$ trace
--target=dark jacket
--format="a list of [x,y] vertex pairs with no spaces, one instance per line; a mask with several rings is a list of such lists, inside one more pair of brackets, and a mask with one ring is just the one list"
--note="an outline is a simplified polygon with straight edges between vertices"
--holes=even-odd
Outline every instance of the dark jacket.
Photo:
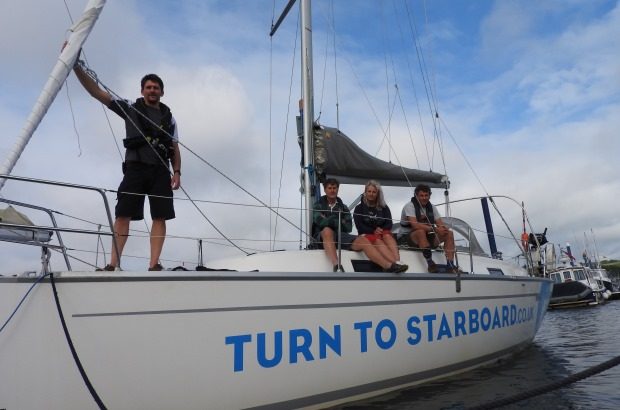
[[341,232],[350,233],[352,229],[352,220],[350,211],[340,198],[337,198],[337,202],[331,210],[328,204],[327,198],[324,194],[313,206],[313,219],[312,234],[314,235],[326,227],[331,227],[336,233],[338,230],[338,219],[340,213],[340,224]]
[[367,206],[363,200],[355,207],[353,217],[358,234],[372,234],[377,228],[381,228],[385,231],[391,231],[393,223],[390,209],[387,205],[381,208]]

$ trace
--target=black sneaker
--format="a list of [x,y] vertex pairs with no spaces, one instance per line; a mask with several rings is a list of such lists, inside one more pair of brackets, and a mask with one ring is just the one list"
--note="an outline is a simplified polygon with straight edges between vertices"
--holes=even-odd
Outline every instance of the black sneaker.
[[452,266],[448,268],[447,272],[449,273],[453,273],[455,274],[460,273],[464,273],[461,269],[455,266]]
[[337,265],[333,265],[333,272],[345,272],[343,267],[341,266],[343,265],[335,264]]
[[149,266],[148,271],[160,271],[164,270],[163,266],[159,263],[153,266],[154,267],[150,267]]
[[96,271],[115,271],[117,268],[114,266],[110,264],[108,264],[103,268],[96,268]]
[[392,264],[389,268],[385,269],[385,272],[394,273],[400,273],[404,272],[408,269],[408,265],[404,264],[392,263]]

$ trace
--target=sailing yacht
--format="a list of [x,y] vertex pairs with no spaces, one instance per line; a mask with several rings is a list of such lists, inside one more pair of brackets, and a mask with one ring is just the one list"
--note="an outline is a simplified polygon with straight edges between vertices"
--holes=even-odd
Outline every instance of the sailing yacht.
[[[74,271],[66,258],[66,270],[50,270],[50,248],[67,251],[63,244],[53,245],[45,238],[67,230],[55,224],[40,226],[2,220],[0,227],[6,231],[44,232],[43,237],[30,237],[22,243],[41,247],[41,272],[0,276],[0,409],[122,409],[242,409],[320,408],[377,395],[493,363],[528,346],[540,328],[552,290],[552,282],[510,262],[485,254],[473,238],[473,230],[460,220],[453,225],[469,243],[459,249],[459,264],[464,274],[429,274],[420,251],[402,249],[400,258],[410,269],[401,275],[379,271],[359,252],[341,250],[340,258],[346,272],[334,273],[322,250],[307,249],[264,252],[212,261],[209,270],[173,272],[122,271],[112,272]],[[304,70],[303,153],[306,208],[311,210],[316,140],[323,138],[327,162],[320,164],[323,174],[365,181],[370,170],[351,170],[330,157],[352,141],[338,129],[316,125],[312,108],[312,25],[310,0],[300,0],[303,66]],[[82,32],[75,30],[59,59],[59,68],[51,84],[61,87],[105,1],[91,0],[77,26],[89,26]],[[382,168],[381,180],[409,186],[422,183],[446,188],[447,176],[428,171],[394,169],[381,162],[370,162],[377,172]],[[94,187],[19,177],[3,171],[0,178],[26,184],[41,184],[99,191]],[[110,224],[109,205],[102,193]],[[40,205],[11,203],[41,209]],[[440,250],[433,257],[444,258]]]

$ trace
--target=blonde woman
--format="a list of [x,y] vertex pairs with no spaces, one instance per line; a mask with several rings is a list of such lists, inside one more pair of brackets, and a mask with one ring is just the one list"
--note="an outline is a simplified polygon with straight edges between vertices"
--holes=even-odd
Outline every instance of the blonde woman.
[[407,270],[408,266],[403,264],[397,263],[400,259],[398,247],[396,241],[391,233],[392,225],[392,218],[390,209],[385,202],[381,186],[376,180],[371,180],[366,183],[364,192],[362,195],[361,201],[356,207],[354,211],[354,220],[358,233],[358,240],[365,238],[374,249],[368,255],[371,260],[381,266],[390,266],[389,271],[399,273]]

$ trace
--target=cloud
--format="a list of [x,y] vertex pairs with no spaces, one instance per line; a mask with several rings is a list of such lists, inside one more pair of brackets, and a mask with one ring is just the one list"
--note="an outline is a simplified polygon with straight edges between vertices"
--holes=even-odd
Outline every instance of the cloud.
[[[614,41],[619,35],[620,8],[614,2],[600,1],[598,7],[568,2],[553,2],[535,6],[520,2],[488,2],[459,7],[460,18],[431,6],[429,25],[422,24],[422,10],[412,9],[426,53],[430,86],[437,93],[441,123],[435,131],[431,120],[419,121],[417,112],[429,113],[425,84],[408,73],[418,67],[410,37],[391,36],[390,54],[380,49],[383,26],[380,18],[372,20],[366,14],[377,2],[361,2],[354,12],[360,20],[345,21],[344,6],[335,4],[337,38],[332,38],[329,8],[315,7],[315,103],[323,124],[335,125],[338,119],[342,130],[367,151],[406,166],[448,172],[452,182],[451,199],[490,194],[507,194],[525,202],[536,231],[549,227],[549,240],[563,243],[593,228],[602,254],[619,257],[620,222],[614,211],[619,149],[616,134],[620,124],[620,62]],[[245,189],[269,205],[280,204],[287,219],[299,224],[299,195],[299,150],[294,119],[297,112],[299,57],[293,53],[297,18],[295,9],[273,39],[268,38],[272,9],[259,2],[183,2],[173,7],[166,2],[109,1],[84,49],[88,62],[105,85],[127,99],[138,97],[140,77],[148,72],[159,72],[166,84],[165,98],[179,123],[182,142],[195,153],[184,150],[182,182],[195,205],[178,192],[177,218],[170,222],[164,256],[166,266],[196,261],[198,238],[202,238],[207,259],[241,254],[218,234],[206,218],[226,235],[253,249],[270,249],[275,219]],[[116,146],[124,138],[123,122],[88,96],[72,75],[26,149],[13,174],[115,189],[120,181],[120,156]],[[24,0],[7,4],[11,11],[0,15],[4,35],[0,40],[0,52],[12,61],[0,66],[0,115],[7,136],[17,135],[57,56],[70,21],[63,8],[48,2]],[[97,225],[58,215],[59,222],[83,229],[105,229],[107,221],[98,193],[80,193],[70,189],[26,188],[10,181],[2,191],[4,197],[40,203]],[[146,261],[128,256],[147,254],[147,224],[134,222],[135,236],[128,242],[126,268],[144,269]],[[38,265],[31,253],[0,244],[4,272]],[[95,261],[96,239],[66,234],[67,241],[85,260]],[[296,248],[300,231],[279,219],[276,248]],[[408,190],[386,189],[387,198],[395,217],[412,193]],[[454,205],[453,211],[483,231],[483,224],[471,206]],[[341,195],[347,203],[361,193],[361,187],[342,186]],[[514,232],[521,230],[519,208],[512,204],[506,213],[515,218]],[[74,18],[83,10],[83,2],[68,2]],[[337,86],[332,58],[334,41],[337,45]],[[0,159],[4,159],[12,142],[0,147]],[[50,224],[45,215],[35,214],[36,223]],[[441,135],[445,163],[441,157],[436,135]],[[398,153],[387,154],[387,136]],[[237,187],[212,168],[217,168],[244,189]],[[383,17],[393,16],[393,9],[384,9]],[[466,156],[463,161],[451,135]],[[113,207],[115,192],[106,192]],[[101,239],[109,252],[108,237]],[[410,88],[415,83],[417,98]]]

